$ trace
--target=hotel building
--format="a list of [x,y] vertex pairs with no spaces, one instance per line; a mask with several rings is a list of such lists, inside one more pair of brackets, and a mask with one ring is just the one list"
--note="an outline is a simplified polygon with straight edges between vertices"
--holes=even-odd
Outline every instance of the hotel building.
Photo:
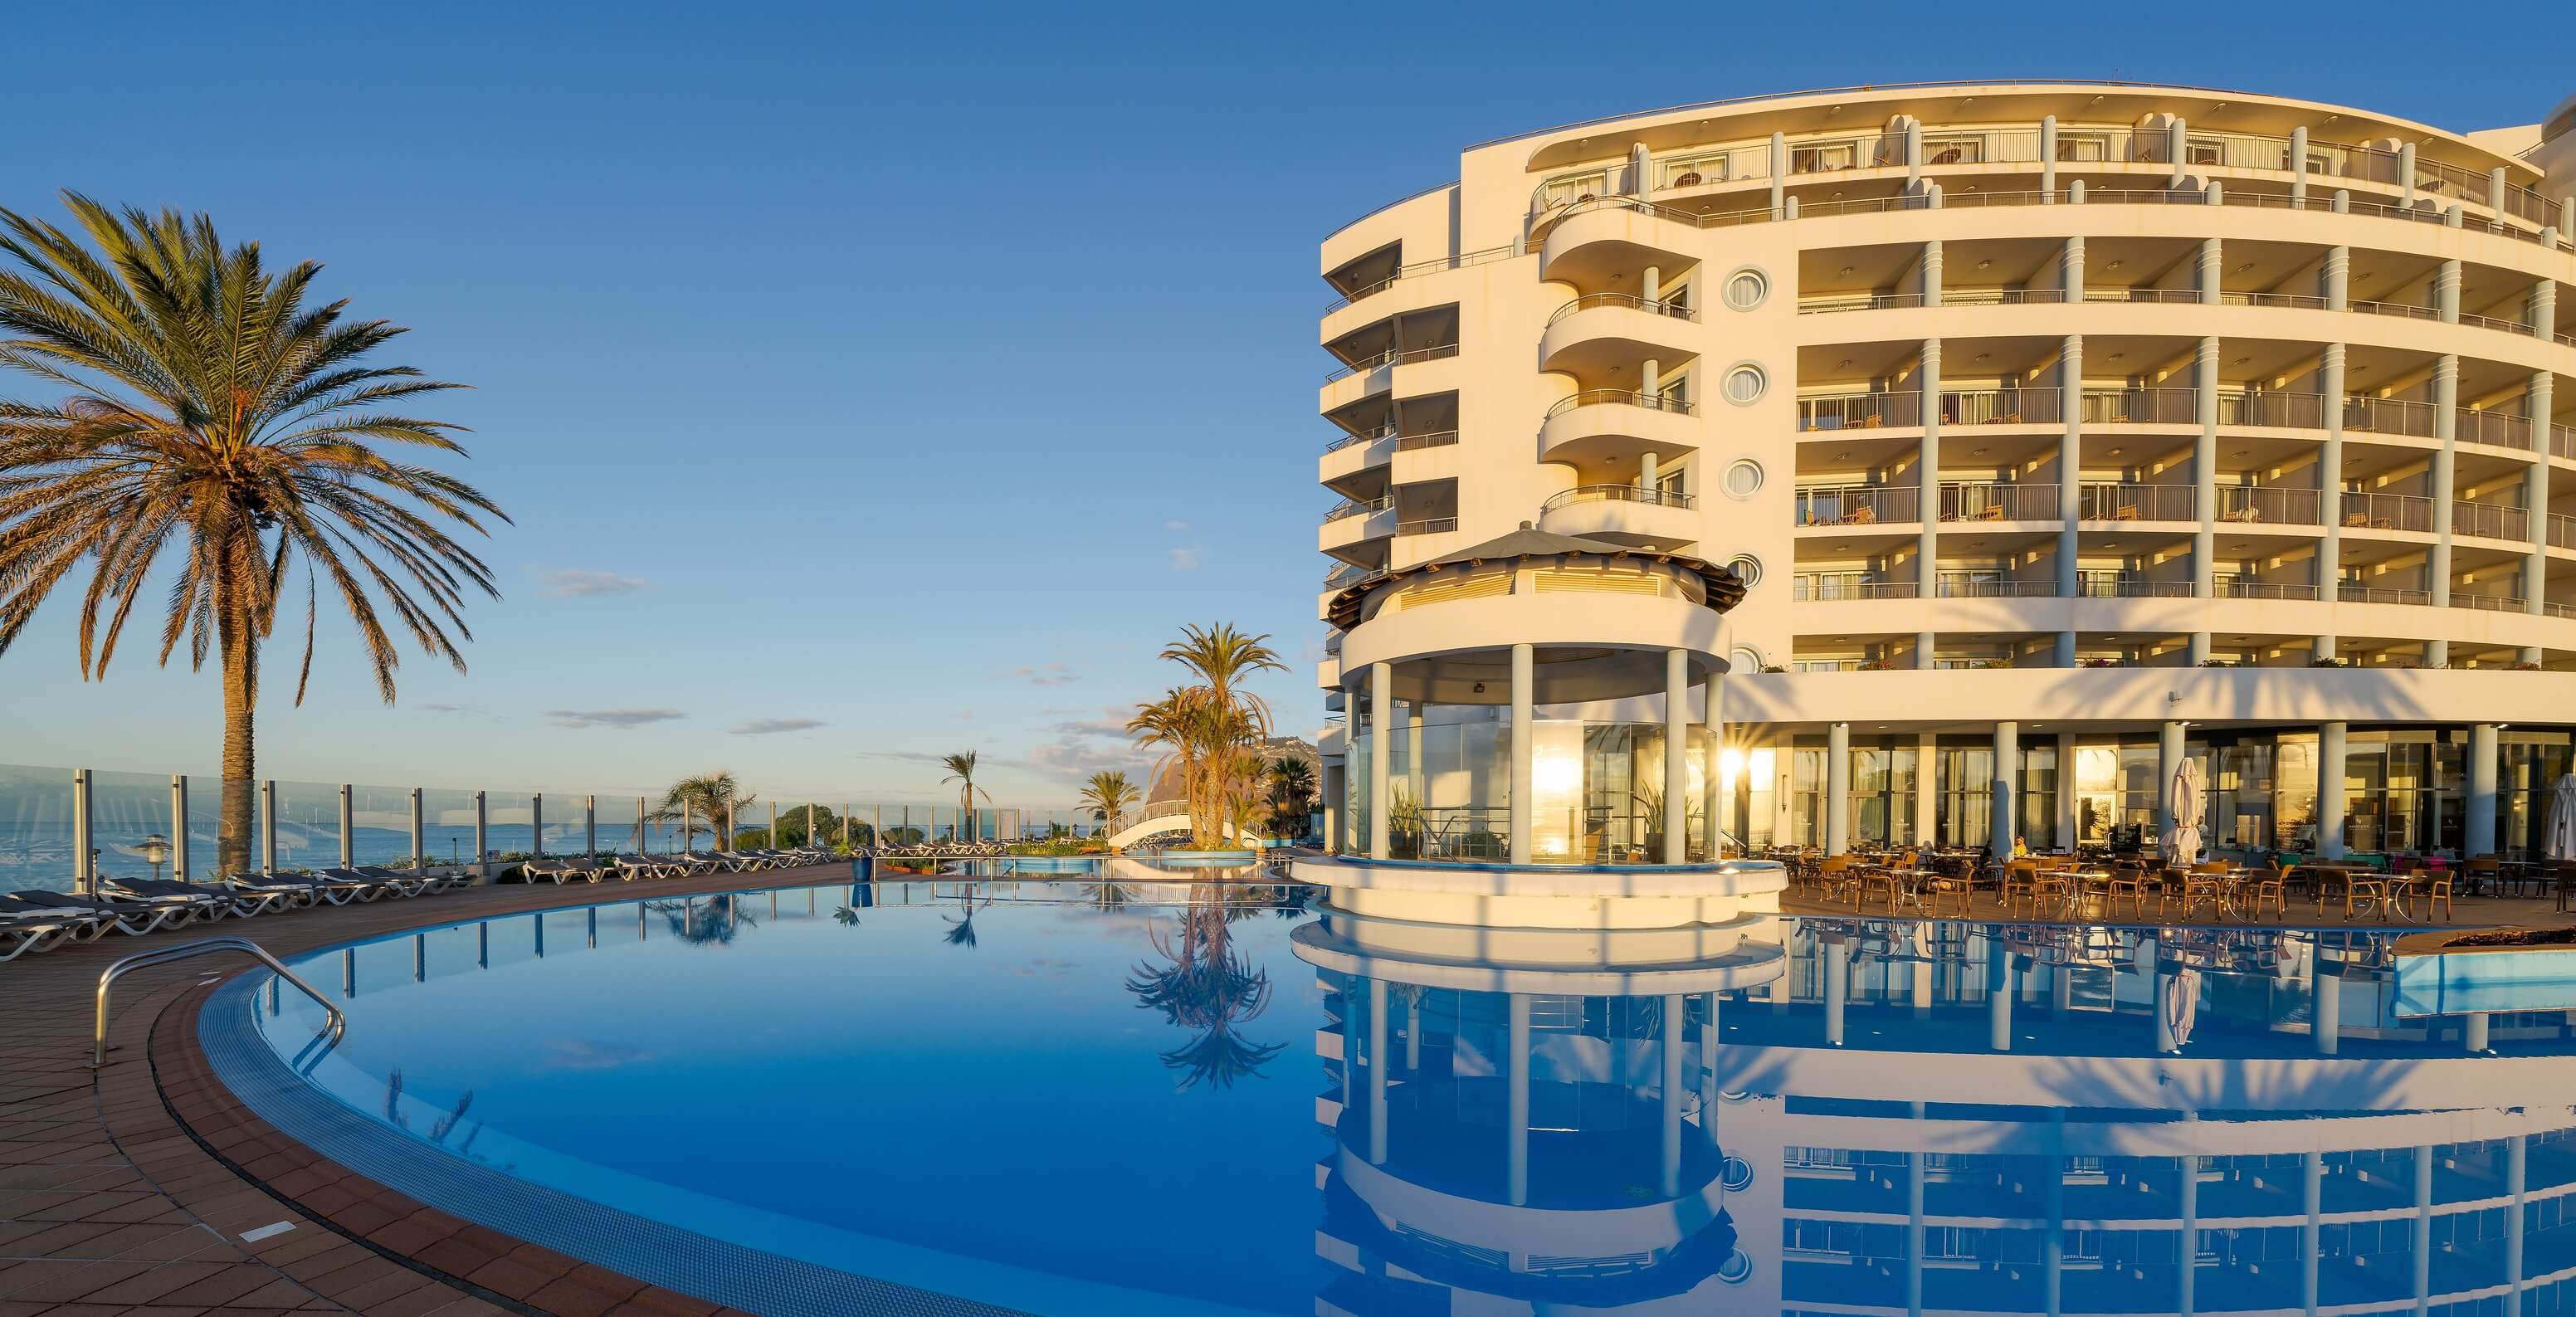
[[1743,99],[1588,122],[1467,148],[1456,180],[1388,204],[1326,238],[1321,483],[1342,499],[1320,526],[1327,642],[1324,786],[1339,850],[1389,858],[1676,863],[1708,856],[1709,821],[1751,845],[2028,840],[2037,849],[2162,830],[2162,785],[2184,755],[2201,759],[2216,849],[2525,851],[2535,846],[2576,713],[2576,98],[2531,125],[2456,133],[2365,110],[2236,92],[2122,84],[2025,82],[1877,87]]

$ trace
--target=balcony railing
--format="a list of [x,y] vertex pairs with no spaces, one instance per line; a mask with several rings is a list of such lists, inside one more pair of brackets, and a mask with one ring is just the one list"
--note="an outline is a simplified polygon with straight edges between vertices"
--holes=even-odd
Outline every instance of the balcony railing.
[[2057,593],[2055,581],[2015,580],[1943,576],[1936,581],[1938,597],[1960,598],[2050,597]]
[[2435,529],[2433,501],[2427,497],[2379,493],[2347,493],[2340,496],[2342,524],[2345,528],[2433,533]]
[[2322,394],[2248,391],[2229,391],[2218,394],[2218,422],[2227,426],[2319,429],[2323,427],[2324,399]]
[[2245,580],[2226,580],[2213,583],[2217,597],[2253,599],[2288,600],[2315,600],[2318,596],[2318,587],[2312,583],[2281,583]]
[[1450,532],[1457,530],[1457,521],[1455,517],[1421,519],[1399,522],[1395,528],[1395,534],[1402,536],[1424,535]]
[[1800,429],[1806,431],[1920,426],[1921,422],[1920,393],[1915,391],[1862,393],[1804,397],[1799,399]]
[[2513,612],[2525,611],[2526,602],[2518,597],[2461,592],[2455,590],[2449,597],[2448,604],[2452,607],[2486,611]]
[[1395,448],[1397,452],[1419,451],[1430,448],[1454,445],[1460,440],[1457,430],[1444,431],[1398,436]]
[[2095,521],[2198,521],[2195,487],[2189,485],[2087,484],[2079,490],[2078,520]]
[[1863,574],[1810,574],[1793,577],[1792,599],[1796,601],[1818,601],[1911,599],[1919,597],[1919,582],[1914,580],[1874,580]]
[[1690,403],[1663,392],[1649,394],[1629,390],[1593,389],[1582,391],[1560,400],[1549,408],[1543,419],[1550,419],[1578,407],[1600,404],[1620,404],[1686,415],[1695,415],[1695,409]]
[[1620,484],[1594,484],[1574,487],[1552,496],[1543,503],[1542,512],[1579,504],[1597,502],[1626,502],[1689,509],[1696,506],[1694,497],[1685,493],[1655,489],[1642,489],[1634,485]]
[[2419,588],[2372,586],[2353,583],[2341,583],[2338,588],[2338,597],[2341,602],[2402,604],[2409,605],[2429,605],[2431,598],[2430,592]]
[[2432,439],[2437,433],[2437,410],[2432,404],[2410,400],[2354,396],[2346,399],[2343,421],[2345,430]]
[[1323,517],[1325,524],[1356,516],[1363,516],[1389,510],[1393,507],[1393,500],[1391,495],[1365,500],[1347,500],[1329,510]]
[[2059,489],[2053,484],[1959,483],[1942,486],[1941,521],[2057,521]]
[[2552,423],[2549,428],[2549,455],[2556,457],[2576,459],[2576,426]]
[[1522,244],[1514,243],[1460,255],[1410,263],[1401,266],[1388,278],[1357,288],[1326,306],[1323,314],[1328,315],[1386,289],[1404,279],[1426,274],[1456,269],[1525,254],[1528,249]]
[[2216,519],[2223,522],[2245,523],[2322,524],[2321,491],[2314,489],[2288,487],[2222,486],[2217,489]]
[[1599,307],[1624,307],[1685,321],[1697,321],[1696,309],[1671,301],[1649,299],[1622,293],[1596,293],[1578,297],[1562,306],[1549,317],[1550,324],[1578,311]]
[[2158,580],[2087,575],[2079,578],[2077,595],[2088,598],[2189,598],[2195,593],[2192,581]]
[[1327,588],[1342,588],[1376,574],[1375,570],[1352,564],[1343,564],[1330,569],[1324,574],[1323,583]]
[[2029,424],[2057,424],[2063,419],[2059,404],[2060,390],[2053,387],[1963,391],[1945,391],[1942,395],[1941,420],[1946,425]]
[[1363,360],[1343,366],[1329,373],[1324,379],[1327,384],[1355,375],[1382,368],[1453,357],[1458,353],[1458,345],[1453,343],[1406,350],[1391,350]]
[[2483,444],[2525,451],[2531,450],[2533,442],[2532,424],[2529,418],[2485,410],[2462,408],[2456,410],[2454,433],[2457,441]]
[[2082,400],[2082,421],[2088,425],[2146,424],[2175,425],[2198,425],[2198,390],[2189,388],[2147,387],[2115,389],[2085,389]]
[[1346,434],[1336,438],[1325,447],[1324,452],[1328,454],[1352,446],[1371,442],[1388,437],[1392,434],[1392,430],[1380,430],[1362,434]]
[[2547,542],[2552,547],[2576,549],[2576,517],[2549,513],[2546,524]]
[[1833,488],[1810,488],[1797,491],[1795,506],[1797,524],[1805,526],[1907,523],[1919,521],[1919,489],[1912,486],[1852,486]]
[[1917,309],[1926,303],[1920,293],[1864,293],[1860,294],[1822,295],[1801,298],[1798,306],[1799,314],[1814,314],[1886,309]]
[[2462,500],[2455,500],[2453,506],[2452,531],[2457,535],[2525,542],[2529,540],[2529,518],[2524,508]]

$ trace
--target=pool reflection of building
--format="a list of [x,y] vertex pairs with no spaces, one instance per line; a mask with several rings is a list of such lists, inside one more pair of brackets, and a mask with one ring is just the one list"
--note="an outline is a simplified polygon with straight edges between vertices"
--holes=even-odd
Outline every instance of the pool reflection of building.
[[1317,967],[1333,1021],[1317,1040],[1329,1084],[1317,1107],[1336,1144],[1318,1176],[1327,1204],[1317,1249],[1342,1271],[1319,1298],[1318,1313],[1512,1312],[2555,1313],[2569,1307],[2576,1241],[2562,1214],[2576,1182],[2576,1051],[2564,1008],[2481,1016],[2411,1016],[2385,935],[2277,933],[2155,942],[2152,931],[2038,930],[1753,916],[1733,928],[1594,934],[1440,927],[1333,912],[1297,933],[1298,953]]

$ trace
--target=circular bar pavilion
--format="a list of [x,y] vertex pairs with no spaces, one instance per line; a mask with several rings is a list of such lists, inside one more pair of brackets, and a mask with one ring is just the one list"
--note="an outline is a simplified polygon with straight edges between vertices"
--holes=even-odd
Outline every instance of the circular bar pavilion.
[[1542,531],[1526,525],[1502,537],[1355,583],[1332,598],[1329,619],[1340,631],[1351,732],[1344,769],[1326,778],[1339,856],[1298,864],[1299,878],[1331,888],[1336,906],[1390,917],[1541,927],[1667,927],[1777,909],[1777,866],[1725,858],[1724,808],[1733,784],[1719,753],[1728,647],[1725,613],[1744,597],[1744,584],[1729,570],[1687,555]]

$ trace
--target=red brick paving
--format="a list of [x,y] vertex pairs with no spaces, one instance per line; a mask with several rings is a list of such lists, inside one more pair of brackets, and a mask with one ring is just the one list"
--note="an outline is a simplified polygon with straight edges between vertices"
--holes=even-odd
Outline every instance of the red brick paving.
[[[623,894],[624,886],[482,886],[413,900],[306,910],[48,951],[0,966],[0,1193],[0,1317],[267,1317],[290,1312],[356,1312],[393,1317],[466,1317],[511,1312],[587,1317],[744,1317],[729,1309],[643,1283],[451,1217],[324,1160],[244,1110],[212,1075],[194,1041],[202,978],[242,972],[238,957],[213,957],[140,971],[120,979],[108,1066],[88,1069],[96,976],[117,957],[206,935],[245,935],[282,957],[332,943],[435,924],[582,904]],[[657,896],[848,880],[838,865],[773,874],[648,881]],[[295,1228],[253,1242],[241,1234],[280,1221]]]

